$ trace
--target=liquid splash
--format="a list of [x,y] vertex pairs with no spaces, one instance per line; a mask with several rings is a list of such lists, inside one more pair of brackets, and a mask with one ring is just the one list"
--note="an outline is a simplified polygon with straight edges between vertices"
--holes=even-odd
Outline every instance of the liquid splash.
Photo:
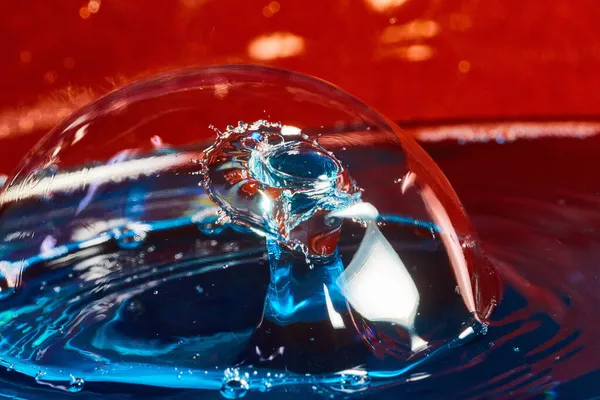
[[[226,398],[292,394],[327,398],[379,393],[394,385],[407,384],[445,360],[459,359],[470,350],[464,345],[486,333],[488,318],[499,295],[494,272],[481,254],[467,222],[442,175],[414,143],[400,141],[393,127],[358,101],[320,82],[273,72],[269,79],[286,81],[279,94],[294,103],[298,96],[315,109],[300,115],[334,115],[338,127],[366,127],[387,137],[387,147],[367,150],[344,143],[343,152],[327,147],[328,131],[289,117],[289,124],[258,119],[254,124],[241,123],[185,145],[152,127],[164,127],[157,117],[138,122],[148,139],[131,151],[115,140],[89,150],[97,162],[81,162],[75,149],[95,141],[105,127],[140,119],[139,101],[145,98],[144,111],[167,104],[192,104],[207,93],[205,83],[223,76],[220,69],[143,83],[102,100],[70,119],[33,152],[3,190],[0,221],[1,259],[0,357],[21,380],[29,377],[47,390],[110,396],[154,386],[176,397],[176,391],[217,393]],[[226,119],[248,114],[253,105],[272,100],[273,92],[259,102],[236,100],[259,97],[264,69],[230,69],[235,83],[219,101],[245,105]],[[373,175],[364,163],[382,156],[399,167]],[[204,116],[221,122],[222,115],[203,112]],[[73,140],[84,123],[87,135]],[[398,174],[408,177],[402,186],[396,184]],[[180,106],[168,118],[188,111]],[[284,101],[278,115],[291,108]],[[195,90],[175,91],[176,85]],[[127,126],[124,137],[134,132]]]

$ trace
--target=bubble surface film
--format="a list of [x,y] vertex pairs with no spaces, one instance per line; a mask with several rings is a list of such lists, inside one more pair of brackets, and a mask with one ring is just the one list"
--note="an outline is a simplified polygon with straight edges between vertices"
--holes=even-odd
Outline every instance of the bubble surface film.
[[243,398],[290,396],[324,398],[382,393],[417,376],[426,379],[430,368],[464,356],[465,345],[487,332],[487,320],[501,296],[497,275],[482,254],[458,199],[439,169],[415,142],[365,104],[327,83],[295,73],[256,66],[225,66],[169,73],[134,83],[90,104],[56,127],[30,152],[0,192],[0,360],[26,385],[41,385],[51,393],[72,393],[92,399],[147,390],[149,398]]

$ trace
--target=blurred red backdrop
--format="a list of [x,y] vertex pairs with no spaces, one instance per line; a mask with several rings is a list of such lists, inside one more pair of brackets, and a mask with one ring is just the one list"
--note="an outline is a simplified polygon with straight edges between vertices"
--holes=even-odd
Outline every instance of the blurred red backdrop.
[[[297,0],[167,0],[65,0],[18,2],[0,2],[0,173],[8,175],[18,160],[46,132],[75,109],[129,81],[172,68],[230,63],[260,63],[307,73],[329,81],[350,92],[393,119],[402,121],[475,120],[487,119],[510,120],[548,118],[579,120],[600,115],[600,8],[597,0]],[[598,209],[597,151],[600,147],[600,123],[550,125],[530,124],[482,125],[477,128],[412,129],[407,131],[426,140],[459,134],[499,135],[509,137],[519,134],[589,138],[585,140],[520,141],[516,146],[484,145],[427,148],[449,178],[469,212],[489,253],[526,254],[530,270],[538,269],[562,282],[575,282],[573,273],[586,278],[580,289],[583,299],[594,299],[588,309],[597,309],[597,255],[600,220],[594,211]],[[556,365],[552,372],[554,379],[564,381],[597,368],[600,352],[597,320],[593,318],[580,338],[586,348],[569,362]],[[545,303],[545,292],[520,277],[520,271],[502,268],[510,283]],[[527,223],[512,225],[511,219]]]
[[592,115],[600,112],[600,43],[597,39],[600,11],[595,0],[532,1],[502,0],[341,0],[319,1],[178,0],[168,1],[132,0],[56,0],[31,2],[2,2],[0,9],[0,173],[6,174],[39,137],[74,109],[131,80],[167,69],[188,66],[228,63],[262,63],[311,74],[334,83],[396,120],[494,117],[503,119],[524,116],[571,116]]

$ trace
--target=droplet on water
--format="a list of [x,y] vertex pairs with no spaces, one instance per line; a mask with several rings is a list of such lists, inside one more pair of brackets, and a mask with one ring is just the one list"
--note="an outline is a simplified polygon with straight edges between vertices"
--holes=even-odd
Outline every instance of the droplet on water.
[[220,390],[222,396],[227,399],[238,399],[244,397],[248,393],[249,387],[248,383],[245,379],[238,377],[234,377],[236,378],[231,378],[225,381],[224,382]]
[[340,381],[341,385],[343,389],[354,390],[363,390],[370,385],[370,378],[367,372],[357,371],[355,372],[346,372],[342,374]]
[[69,390],[71,393],[75,393],[80,392],[83,388],[85,383],[84,379],[80,378],[72,377],[69,386]]

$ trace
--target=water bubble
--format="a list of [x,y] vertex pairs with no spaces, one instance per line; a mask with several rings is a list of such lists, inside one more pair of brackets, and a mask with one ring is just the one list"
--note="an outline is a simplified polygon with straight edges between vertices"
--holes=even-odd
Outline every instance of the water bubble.
[[341,375],[340,382],[342,388],[348,390],[363,390],[370,385],[371,380],[367,372],[357,371],[351,372],[345,372]]
[[221,387],[220,392],[223,397],[227,399],[236,399],[243,398],[247,394],[249,390],[249,386],[246,380],[242,378],[238,377],[234,377],[228,379],[224,381]]
[[83,389],[85,382],[83,378],[71,377],[71,380],[69,384],[69,390],[71,393],[75,393],[79,392]]
[[221,389],[221,394],[226,398],[236,399],[244,397],[247,393],[249,389],[249,386],[245,379],[232,379],[225,383],[226,388],[225,390]]
[[[89,377],[89,356],[100,364],[102,381],[137,385],[142,381],[165,387],[185,385],[188,374],[174,374],[169,365],[208,371],[193,383],[199,389],[220,390],[225,398],[243,398],[251,385],[266,391],[274,385],[290,391],[326,388],[334,382],[348,391],[370,388],[369,380],[381,379],[383,387],[405,381],[407,371],[437,361],[443,354],[462,363],[458,347],[484,331],[476,326],[487,321],[500,295],[496,275],[476,246],[461,246],[465,238],[474,236],[459,201],[436,165],[410,137],[365,104],[338,89],[319,80],[285,71],[255,66],[227,66],[165,74],[134,83],[87,106],[62,122],[28,155],[0,193],[1,298],[20,295],[19,287],[27,288],[15,303],[6,300],[0,324],[0,354],[20,360],[19,371],[62,370],[76,377]],[[62,253],[51,260],[39,253],[44,237],[55,237]],[[230,368],[273,373],[262,381],[263,375],[247,375]],[[215,99],[215,87],[227,84],[227,95]],[[398,177],[411,177],[410,184],[394,184]],[[15,240],[15,229],[32,234]],[[359,366],[370,374],[346,372]],[[23,335],[35,320],[35,328]]]

